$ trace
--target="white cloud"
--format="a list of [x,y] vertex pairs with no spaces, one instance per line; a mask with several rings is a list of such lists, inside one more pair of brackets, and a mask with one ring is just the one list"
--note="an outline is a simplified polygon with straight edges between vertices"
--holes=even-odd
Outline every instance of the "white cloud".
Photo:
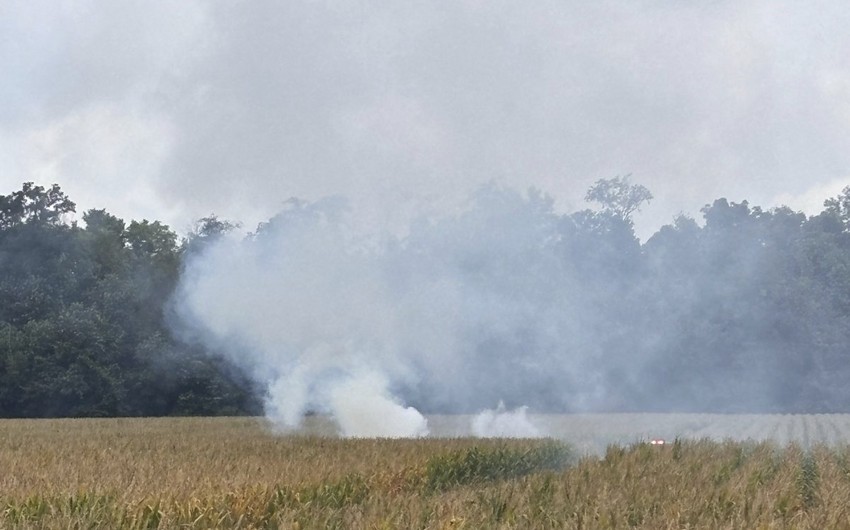
[[842,178],[835,179],[825,183],[819,183],[812,186],[799,194],[782,193],[775,196],[771,202],[774,205],[786,205],[797,211],[801,211],[809,215],[816,215],[823,211],[825,200],[839,195],[845,187],[850,186],[850,176]]

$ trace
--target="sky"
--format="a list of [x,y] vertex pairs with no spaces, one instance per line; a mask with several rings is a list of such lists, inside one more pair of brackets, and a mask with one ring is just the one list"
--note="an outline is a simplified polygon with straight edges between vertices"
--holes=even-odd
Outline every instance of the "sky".
[[3,0],[0,9],[0,194],[15,191],[23,181],[60,185],[78,205],[78,212],[99,207],[126,219],[160,219],[184,234],[196,219],[212,213],[253,226],[276,213],[290,196],[312,201],[335,194],[347,197],[363,223],[388,227],[412,215],[462,207],[470,191],[491,182],[522,190],[532,187],[551,195],[560,212],[585,208],[584,193],[597,179],[625,175],[649,188],[656,198],[636,219],[638,233],[645,238],[680,212],[699,218],[699,208],[719,197],[770,207],[783,204],[812,213],[850,182],[850,10],[841,0],[803,2],[746,0],[682,2],[656,0],[511,2],[494,0],[376,1],[115,1]]

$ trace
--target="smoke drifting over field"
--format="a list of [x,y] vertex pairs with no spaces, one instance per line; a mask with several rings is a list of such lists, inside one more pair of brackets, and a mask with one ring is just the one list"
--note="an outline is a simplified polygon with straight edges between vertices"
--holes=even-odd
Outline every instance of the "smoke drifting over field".
[[842,380],[845,337],[842,306],[835,297],[834,282],[811,250],[831,237],[840,237],[828,215],[809,219],[786,208],[768,212],[721,200],[704,209],[705,227],[685,217],[662,229],[643,245],[635,238],[630,220],[607,210],[557,214],[546,195],[491,186],[480,189],[459,213],[417,219],[400,235],[362,231],[351,221],[357,217],[340,198],[310,203],[290,201],[286,209],[245,239],[224,237],[189,255],[175,302],[183,333],[243,368],[266,389],[266,414],[283,428],[296,428],[306,412],[332,414],[342,435],[419,436],[429,432],[423,413],[482,413],[471,428],[479,435],[538,435],[521,406],[536,412],[636,411],[761,412],[839,411],[847,406],[848,390]]
[[[349,215],[343,201],[327,200],[312,204],[294,202],[247,240],[223,239],[189,261],[180,290],[179,311],[203,342],[243,367],[268,387],[267,414],[281,426],[296,427],[306,411],[332,413],[344,435],[410,436],[427,433],[426,421],[411,403],[430,411],[473,412],[493,407],[502,399],[510,408],[525,404],[527,399],[561,409],[592,402],[600,392],[589,366],[592,350],[572,350],[580,336],[576,290],[558,255],[557,219],[546,199],[533,193],[529,198],[511,191],[488,188],[477,193],[464,214],[414,223],[405,237],[357,233],[348,222]],[[499,421],[499,410],[481,423],[480,433],[504,431],[510,423],[523,426],[522,410]]]

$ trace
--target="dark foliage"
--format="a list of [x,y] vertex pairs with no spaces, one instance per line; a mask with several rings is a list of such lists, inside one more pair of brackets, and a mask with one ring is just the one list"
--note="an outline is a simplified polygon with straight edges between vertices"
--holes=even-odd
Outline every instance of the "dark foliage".
[[259,405],[247,380],[234,369],[198,350],[170,338],[163,311],[178,279],[183,250],[175,233],[159,222],[135,221],[128,224],[103,210],[91,210],[83,214],[86,228],[66,224],[61,217],[75,209],[56,184],[47,190],[26,182],[21,191],[0,197],[0,417],[123,416],[189,414],[241,414],[258,411]]

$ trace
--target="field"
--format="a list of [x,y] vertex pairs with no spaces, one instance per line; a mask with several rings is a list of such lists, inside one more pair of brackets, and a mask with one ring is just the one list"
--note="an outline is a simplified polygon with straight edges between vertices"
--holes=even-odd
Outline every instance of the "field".
[[[591,416],[531,417],[534,423],[566,441],[445,438],[406,440],[344,440],[329,436],[330,424],[314,417],[301,435],[275,435],[263,421],[249,418],[54,420],[0,420],[0,528],[527,528],[850,528],[850,450],[844,443],[848,419],[844,416],[717,417],[698,415],[603,415]],[[467,417],[433,417],[430,422],[436,435],[464,434]],[[777,433],[779,442],[696,439],[674,440],[671,435],[733,435],[760,439]],[[664,447],[634,442],[659,437],[669,439]],[[597,445],[608,439],[625,443],[599,450]]]

